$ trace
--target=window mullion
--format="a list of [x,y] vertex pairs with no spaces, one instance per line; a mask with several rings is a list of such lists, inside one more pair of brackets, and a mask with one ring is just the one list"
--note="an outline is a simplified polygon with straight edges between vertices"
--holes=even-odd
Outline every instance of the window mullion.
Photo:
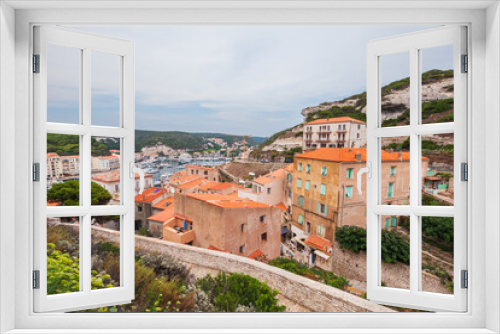
[[419,218],[414,211],[420,203],[420,191],[421,187],[420,182],[421,159],[419,137],[413,130],[418,126],[420,119],[420,81],[421,83],[419,50],[415,48],[410,48],[410,126],[411,130],[410,139],[410,207],[412,212],[410,215],[410,292],[413,294],[418,292],[419,288],[421,265],[420,257]]

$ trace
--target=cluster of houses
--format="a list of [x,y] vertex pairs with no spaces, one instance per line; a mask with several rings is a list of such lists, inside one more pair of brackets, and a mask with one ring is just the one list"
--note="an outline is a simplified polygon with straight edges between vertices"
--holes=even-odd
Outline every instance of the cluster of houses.
[[[304,133],[305,153],[295,155],[292,164],[256,178],[245,186],[223,181],[219,169],[195,165],[187,165],[185,169],[174,174],[160,187],[152,187],[152,175],[146,176],[146,191],[135,196],[135,228],[153,237],[172,242],[221,251],[265,261],[281,256],[293,257],[301,262],[328,270],[331,268],[333,242],[337,228],[346,225],[366,227],[366,182],[362,183],[363,195],[357,192],[357,172],[366,166],[366,123],[343,117],[305,123]],[[410,152],[381,150],[381,205],[408,205],[410,196]],[[119,172],[112,157],[92,157],[92,180],[103,186],[113,195],[119,193]],[[422,157],[423,190],[430,186],[429,193],[443,189],[443,178],[428,171],[428,158]],[[381,229],[402,229],[404,217],[392,216],[381,216]],[[452,184],[452,176],[447,175],[447,184]]]

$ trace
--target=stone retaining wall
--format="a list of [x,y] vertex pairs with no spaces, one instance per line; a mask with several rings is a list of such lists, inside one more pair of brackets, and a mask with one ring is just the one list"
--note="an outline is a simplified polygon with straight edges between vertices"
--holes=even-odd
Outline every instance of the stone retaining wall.
[[[278,290],[282,296],[314,312],[394,312],[393,310],[343,291],[272,266],[257,261],[231,254],[194,247],[136,235],[136,247],[151,253],[157,253],[175,257],[191,267],[199,270],[203,269],[234,273],[244,273],[267,283],[270,287]],[[119,232],[97,227],[92,227],[92,233],[94,237],[101,238],[114,242],[119,242]]]

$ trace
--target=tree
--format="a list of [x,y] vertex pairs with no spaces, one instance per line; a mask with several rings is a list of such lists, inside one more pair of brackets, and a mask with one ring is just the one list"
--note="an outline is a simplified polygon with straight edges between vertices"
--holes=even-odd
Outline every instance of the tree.
[[[80,195],[79,180],[71,180],[60,183],[54,183],[47,193],[47,200],[59,202],[64,206],[79,206],[79,193]],[[106,205],[112,197],[110,193],[106,189],[94,182],[92,182],[91,187],[91,205]]]

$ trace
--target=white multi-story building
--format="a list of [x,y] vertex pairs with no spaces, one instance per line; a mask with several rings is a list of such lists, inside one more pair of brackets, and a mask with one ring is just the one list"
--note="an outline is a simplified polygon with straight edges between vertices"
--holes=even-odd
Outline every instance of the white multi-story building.
[[120,167],[120,156],[99,156],[97,157],[92,157],[92,170],[105,171],[116,169]]
[[56,180],[62,177],[63,173],[63,170],[61,161],[61,157],[56,153],[48,153],[47,156],[47,180]]
[[80,172],[80,165],[79,158],[78,154],[73,156],[61,156],[60,158],[62,166],[62,169],[64,174],[73,175],[78,175]]
[[366,123],[349,117],[337,117],[339,118],[318,119],[304,124],[303,135],[303,151],[308,151],[326,147],[341,148],[366,148]]

